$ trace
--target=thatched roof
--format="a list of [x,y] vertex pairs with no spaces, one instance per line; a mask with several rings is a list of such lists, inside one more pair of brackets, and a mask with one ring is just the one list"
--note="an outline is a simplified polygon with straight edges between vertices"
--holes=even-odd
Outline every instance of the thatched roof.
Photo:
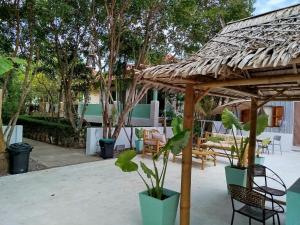
[[286,87],[279,82],[266,85],[262,81],[254,86],[249,85],[245,91],[245,87],[235,87],[233,84],[225,88],[220,85],[209,92],[211,93],[240,98],[240,97],[259,96],[269,97],[278,93],[278,88],[282,89],[289,89],[290,93],[284,90],[284,95],[300,96],[300,87],[294,76],[299,74],[297,63],[300,63],[300,3],[293,6],[256,16],[230,23],[219,33],[207,43],[194,55],[177,63],[156,66],[146,69],[142,73],[145,82],[152,82],[153,84],[162,85],[166,88],[173,88],[179,90],[183,88],[189,83],[197,84],[199,89],[203,88],[206,85],[199,85],[205,82],[240,79],[247,79],[265,77],[273,77],[277,75],[291,75],[291,82],[287,81],[281,81],[286,83]]

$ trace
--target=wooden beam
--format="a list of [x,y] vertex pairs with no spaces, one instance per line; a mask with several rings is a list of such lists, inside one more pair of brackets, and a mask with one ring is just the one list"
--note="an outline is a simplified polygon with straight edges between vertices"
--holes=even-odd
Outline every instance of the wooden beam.
[[183,126],[191,131],[191,135],[188,144],[184,149],[182,155],[182,163],[181,186],[181,191],[180,212],[180,225],[190,225],[190,206],[191,184],[191,180],[192,158],[192,137],[194,109],[194,104],[195,92],[192,85],[187,85],[185,93],[184,110],[184,122]]
[[285,90],[286,92],[286,89],[282,89],[284,90],[278,90],[277,93],[278,94],[276,94],[272,96],[271,96],[258,105],[257,104],[257,108],[260,108],[266,104],[270,101],[274,100],[276,97],[284,95],[283,94]]
[[180,86],[177,86],[162,82],[158,81],[155,81],[143,79],[141,82],[142,83],[149,84],[153,86],[165,87],[176,90],[181,91],[179,92],[184,92],[185,90],[185,88]]
[[233,92],[238,93],[236,94],[240,94],[250,97],[260,98],[258,97],[260,96],[247,90],[243,90],[231,88],[221,87],[221,89],[227,90]]
[[296,82],[300,81],[300,74],[296,75],[292,74],[294,75],[284,75],[268,77],[261,77],[246,79],[240,79],[226,80],[222,80],[207,82],[201,84],[195,85],[195,88],[214,88],[222,87],[243,86],[259,85],[268,84],[273,84],[280,83],[278,84],[292,82]]
[[[257,99],[253,98],[251,98],[251,103],[250,122],[250,130],[249,139],[248,158],[248,166],[254,165],[255,161],[256,139],[256,132],[257,114]],[[251,187],[251,176],[250,178],[251,173],[247,175],[249,176],[248,183],[248,187]]]

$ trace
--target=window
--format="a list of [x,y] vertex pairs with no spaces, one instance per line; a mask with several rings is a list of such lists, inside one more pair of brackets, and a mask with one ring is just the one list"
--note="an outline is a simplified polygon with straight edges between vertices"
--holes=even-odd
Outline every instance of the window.
[[241,113],[241,122],[244,123],[248,123],[246,122],[250,121],[250,109],[245,109],[247,110],[242,110]]
[[284,114],[284,107],[282,106],[265,106],[264,109],[265,112],[268,116],[268,126],[271,127],[280,127],[282,123]]

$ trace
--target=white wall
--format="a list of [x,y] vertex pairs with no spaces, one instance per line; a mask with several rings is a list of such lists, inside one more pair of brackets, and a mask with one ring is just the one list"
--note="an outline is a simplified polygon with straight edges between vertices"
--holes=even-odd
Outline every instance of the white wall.
[[100,96],[99,92],[93,92],[92,93],[91,92],[89,96],[90,100],[89,98],[89,104],[100,104]]
[[[87,130],[86,145],[86,155],[91,155],[95,154],[100,151],[99,142],[99,138],[100,140],[103,136],[103,128],[88,128]],[[129,127],[126,127],[126,133],[123,127],[118,138],[116,142],[115,146],[120,145],[125,145],[125,149],[130,147],[130,143],[126,135],[127,132],[127,134],[130,139],[131,133],[131,128]],[[159,131],[161,133],[163,133],[163,127],[143,127],[145,129],[155,129]],[[167,127],[167,135],[166,133],[167,138],[169,138],[173,135],[171,127]],[[134,148],[135,146],[135,142],[136,138],[135,133],[135,128],[134,126],[132,130],[133,132],[133,142],[132,144]],[[142,128],[141,127],[137,127],[140,128]]]
[[[21,125],[16,125],[16,126],[13,132],[10,142],[10,144],[22,142],[23,140],[23,126]],[[4,132],[6,128],[6,126],[4,126],[2,127],[3,131]]]

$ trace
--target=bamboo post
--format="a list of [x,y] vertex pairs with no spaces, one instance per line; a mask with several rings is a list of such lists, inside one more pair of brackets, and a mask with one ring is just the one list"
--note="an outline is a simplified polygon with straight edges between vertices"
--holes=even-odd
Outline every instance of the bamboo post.
[[[255,159],[256,141],[256,132],[257,114],[257,99],[253,98],[251,98],[251,105],[250,124],[250,129],[249,140],[248,159],[248,166],[252,165],[255,163]],[[250,177],[249,176],[248,184],[249,188],[251,184],[249,181],[250,181]]]
[[181,190],[180,213],[180,225],[190,225],[190,206],[191,184],[191,176],[192,154],[192,135],[194,111],[194,101],[195,95],[194,97],[195,91],[194,93],[193,85],[190,84],[186,86],[185,94],[184,109],[184,128],[191,130],[191,134],[190,139],[188,145],[184,148],[182,156],[182,165],[181,186]]

